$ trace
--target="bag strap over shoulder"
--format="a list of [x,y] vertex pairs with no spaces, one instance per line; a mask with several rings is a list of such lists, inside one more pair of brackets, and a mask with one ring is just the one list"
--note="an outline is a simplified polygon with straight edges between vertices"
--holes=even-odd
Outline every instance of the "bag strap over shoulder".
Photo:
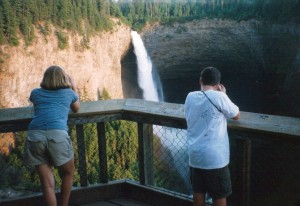
[[210,99],[206,94],[204,91],[201,91],[211,103],[220,113],[224,113],[210,100]]

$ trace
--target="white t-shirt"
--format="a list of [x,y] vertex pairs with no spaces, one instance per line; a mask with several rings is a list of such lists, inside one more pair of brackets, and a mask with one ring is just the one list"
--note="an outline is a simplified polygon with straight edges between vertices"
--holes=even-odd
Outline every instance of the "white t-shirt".
[[185,102],[185,115],[187,122],[187,131],[189,163],[190,167],[205,169],[214,169],[221,168],[229,164],[229,143],[227,129],[227,122],[226,118],[232,118],[238,115],[239,109],[235,104],[233,104],[226,94],[219,91],[209,90],[204,92],[208,97],[222,112],[222,113],[213,105],[201,91],[197,91],[189,93]]

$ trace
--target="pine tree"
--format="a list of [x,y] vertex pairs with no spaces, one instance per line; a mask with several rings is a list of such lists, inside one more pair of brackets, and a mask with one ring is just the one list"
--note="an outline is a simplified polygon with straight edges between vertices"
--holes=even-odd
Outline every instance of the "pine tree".
[[18,40],[16,29],[17,29],[16,17],[13,8],[12,8],[9,0],[2,0],[1,3],[1,5],[3,9],[3,13],[4,19],[3,17],[4,29],[4,33],[7,38],[9,43],[13,45],[18,45],[19,41]]
[[34,20],[33,16],[36,16],[37,11],[35,11],[31,8],[34,8],[32,0],[28,1],[25,1],[15,0],[15,8],[18,15],[17,16],[19,27],[20,30],[24,37],[25,41],[26,44],[28,45],[33,40],[34,36],[34,30],[33,26]]
[[3,18],[3,14],[1,6],[0,7],[0,44],[4,43],[5,42],[4,31],[4,25]]
[[102,15],[103,17],[111,15],[110,14],[110,2],[107,0],[98,0],[97,3],[97,7],[101,17]]

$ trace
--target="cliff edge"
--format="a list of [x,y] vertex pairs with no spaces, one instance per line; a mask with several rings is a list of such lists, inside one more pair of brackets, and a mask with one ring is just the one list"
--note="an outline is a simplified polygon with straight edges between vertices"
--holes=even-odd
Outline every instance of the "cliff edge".
[[122,57],[127,51],[131,45],[130,27],[120,24],[115,19],[115,25],[113,30],[96,34],[90,37],[89,45],[90,49],[85,49],[81,46],[82,36],[69,32],[68,34],[68,48],[59,50],[57,37],[55,35],[55,28],[51,28],[50,35],[46,36],[36,31],[35,38],[30,46],[26,47],[22,40],[19,46],[13,47],[6,45],[1,45],[0,51],[2,62],[0,65],[0,107],[5,108],[27,106],[29,105],[28,98],[32,89],[38,87],[41,81],[45,69],[52,65],[58,65],[64,68],[66,72],[72,75],[78,86],[80,92],[84,98],[91,100],[97,100],[103,89],[107,90],[111,98],[123,98],[121,75],[121,61]]

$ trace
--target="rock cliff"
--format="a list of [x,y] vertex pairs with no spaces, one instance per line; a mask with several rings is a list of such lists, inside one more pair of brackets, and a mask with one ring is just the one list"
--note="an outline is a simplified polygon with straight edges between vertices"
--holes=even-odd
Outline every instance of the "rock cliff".
[[89,100],[97,100],[101,91],[105,88],[112,98],[123,98],[122,84],[121,79],[121,59],[131,45],[130,27],[115,23],[114,30],[94,35],[90,38],[89,49],[83,49],[80,45],[82,37],[72,33],[68,33],[68,47],[62,50],[58,48],[58,44],[54,27],[48,37],[36,32],[34,42],[26,48],[23,43],[16,47],[11,47],[7,45],[2,45],[0,52],[2,61],[0,69],[0,107],[19,107],[29,105],[28,99],[30,92],[33,88],[39,87],[44,72],[47,67],[55,64],[63,67],[67,73],[71,74],[76,82],[80,92]]
[[[161,25],[157,24],[146,27],[141,34],[148,53],[161,78],[166,102],[183,103],[187,93],[190,91],[199,89],[199,73],[202,68],[208,66],[215,66],[221,70],[223,82],[227,88],[228,93],[243,111],[292,116],[299,116],[300,90],[296,83],[300,80],[300,26],[292,24],[278,25],[259,22],[254,20],[239,22],[226,20],[205,19],[182,23],[175,23],[171,25]],[[0,107],[14,107],[25,106],[29,104],[27,100],[30,92],[33,88],[38,87],[45,69],[52,64],[57,64],[65,68],[67,72],[73,75],[82,94],[92,101],[98,99],[103,87],[107,90],[112,98],[141,98],[141,92],[137,84],[136,61],[131,42],[130,28],[123,25],[116,24],[114,30],[95,35],[90,40],[90,49],[81,49],[80,44],[82,37],[69,33],[68,48],[62,50],[58,48],[54,27],[51,35],[46,37],[38,33],[32,45],[26,48],[23,43],[17,47],[1,46],[0,56],[3,61],[0,65]]]
[[199,89],[199,80],[200,70],[207,66],[215,66],[221,70],[223,82],[227,88],[229,93],[235,102],[245,111],[292,116],[299,116],[300,112],[299,108],[296,104],[300,104],[300,88],[296,86],[296,82],[300,80],[300,66],[299,62],[300,48],[300,25],[290,24],[280,25],[260,22],[254,20],[238,22],[228,20],[204,19],[183,23],[175,23],[171,25],[152,25],[145,29],[142,34],[146,48],[154,66],[156,67],[162,81],[166,101],[171,102],[183,103],[188,92]]

